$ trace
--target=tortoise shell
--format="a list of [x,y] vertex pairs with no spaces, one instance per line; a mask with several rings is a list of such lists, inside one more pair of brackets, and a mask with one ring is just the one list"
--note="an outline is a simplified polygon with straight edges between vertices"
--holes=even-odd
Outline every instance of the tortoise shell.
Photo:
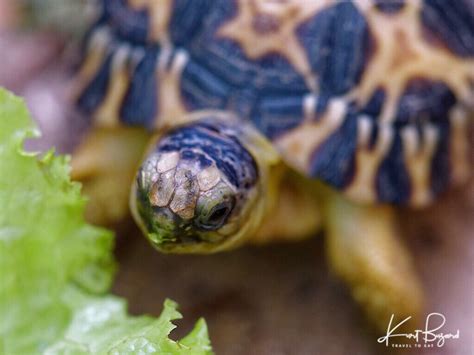
[[474,7],[471,0],[354,1],[256,0],[217,1],[199,0],[103,0],[97,4],[97,19],[85,38],[83,60],[77,74],[75,94],[79,108],[102,125],[136,125],[153,129],[176,124],[185,113],[210,108],[235,111],[242,119],[251,121],[277,148],[288,164],[310,177],[320,179],[359,201],[417,205],[427,204],[449,185],[466,179],[470,169],[469,154],[471,141],[468,134],[474,102]]

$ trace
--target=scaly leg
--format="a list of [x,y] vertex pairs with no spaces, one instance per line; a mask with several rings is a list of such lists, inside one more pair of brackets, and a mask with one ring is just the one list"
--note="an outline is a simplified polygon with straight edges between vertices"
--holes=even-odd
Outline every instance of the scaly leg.
[[79,181],[83,184],[83,192],[89,199],[86,210],[86,217],[90,222],[103,225],[109,225],[119,221],[129,214],[129,197],[131,184],[141,160],[144,150],[148,141],[149,135],[143,130],[136,128],[95,128],[90,132],[82,143],[74,153],[72,160],[72,179]]
[[353,297],[364,309],[371,321],[376,325],[378,330],[385,332],[391,315],[394,314],[394,326],[407,317],[412,316],[411,325],[418,320],[422,310],[423,298],[422,288],[415,271],[408,251],[396,234],[394,210],[387,206],[362,206],[351,203],[341,195],[329,192],[326,196],[326,203],[325,208],[327,228],[327,249],[329,262],[335,272],[350,286]]

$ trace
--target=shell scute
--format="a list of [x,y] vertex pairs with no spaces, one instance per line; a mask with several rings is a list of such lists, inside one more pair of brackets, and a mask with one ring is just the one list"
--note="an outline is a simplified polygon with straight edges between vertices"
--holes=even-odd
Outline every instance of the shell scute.
[[97,72],[95,76],[90,83],[86,86],[78,100],[78,105],[85,113],[89,114],[93,114],[97,108],[104,99],[107,93],[113,57],[113,53],[109,53],[106,57],[104,61]]
[[120,109],[120,116],[125,124],[132,125],[137,125],[147,127],[152,127],[154,118],[158,110],[157,103],[158,93],[158,87],[155,74],[156,63],[159,52],[155,47],[144,51],[143,55],[136,65],[134,70],[131,74],[132,79]]
[[312,71],[316,74],[318,92],[331,96],[343,95],[353,88],[360,80],[361,75],[370,56],[372,44],[369,29],[365,19],[352,2],[340,2],[333,6],[324,9],[300,25],[297,30],[298,37],[305,47]]
[[447,48],[457,55],[464,57],[474,57],[474,3],[468,0],[460,1],[430,0],[424,0],[421,12],[421,21],[425,29],[425,33],[428,38]]
[[98,22],[101,24],[108,24],[114,35],[120,40],[126,41],[133,44],[146,44],[149,38],[150,18],[146,8],[136,8],[128,4],[129,2],[125,0],[101,0],[102,11],[102,15]]

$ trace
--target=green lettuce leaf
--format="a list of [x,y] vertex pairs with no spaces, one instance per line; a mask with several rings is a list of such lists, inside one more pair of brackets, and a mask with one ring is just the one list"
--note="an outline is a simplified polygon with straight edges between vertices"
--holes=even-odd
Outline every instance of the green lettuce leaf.
[[51,151],[42,156],[25,152],[22,147],[25,139],[38,135],[23,101],[4,90],[0,89],[0,354],[95,354],[99,353],[122,354],[136,353],[199,354],[212,353],[205,322],[200,319],[190,334],[177,343],[167,337],[174,328],[172,321],[181,317],[174,302],[165,301],[163,314],[157,319],[150,317],[131,317],[126,314],[125,300],[106,294],[113,279],[115,264],[112,254],[113,236],[110,231],[89,225],[83,219],[85,200],[80,194],[80,185],[69,180],[68,157],[57,156]]

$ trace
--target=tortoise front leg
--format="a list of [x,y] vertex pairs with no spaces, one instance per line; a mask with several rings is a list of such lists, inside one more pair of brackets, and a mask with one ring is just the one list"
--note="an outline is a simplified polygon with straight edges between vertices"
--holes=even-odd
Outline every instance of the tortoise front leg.
[[118,127],[114,128],[94,128],[74,153],[72,159],[72,179],[83,183],[83,193],[89,198],[86,210],[86,217],[90,222],[103,225],[111,225],[121,220],[129,214],[129,195],[132,182],[149,138],[149,134],[138,128]]
[[376,325],[378,330],[385,332],[392,314],[396,325],[407,317],[412,316],[411,324],[418,322],[423,304],[423,294],[421,284],[418,278],[408,251],[396,233],[394,210],[387,206],[365,206],[353,204],[337,193],[331,193],[327,195],[325,208],[327,233],[327,250],[329,262],[336,274],[340,277],[350,286],[353,297],[364,309],[371,321]]

